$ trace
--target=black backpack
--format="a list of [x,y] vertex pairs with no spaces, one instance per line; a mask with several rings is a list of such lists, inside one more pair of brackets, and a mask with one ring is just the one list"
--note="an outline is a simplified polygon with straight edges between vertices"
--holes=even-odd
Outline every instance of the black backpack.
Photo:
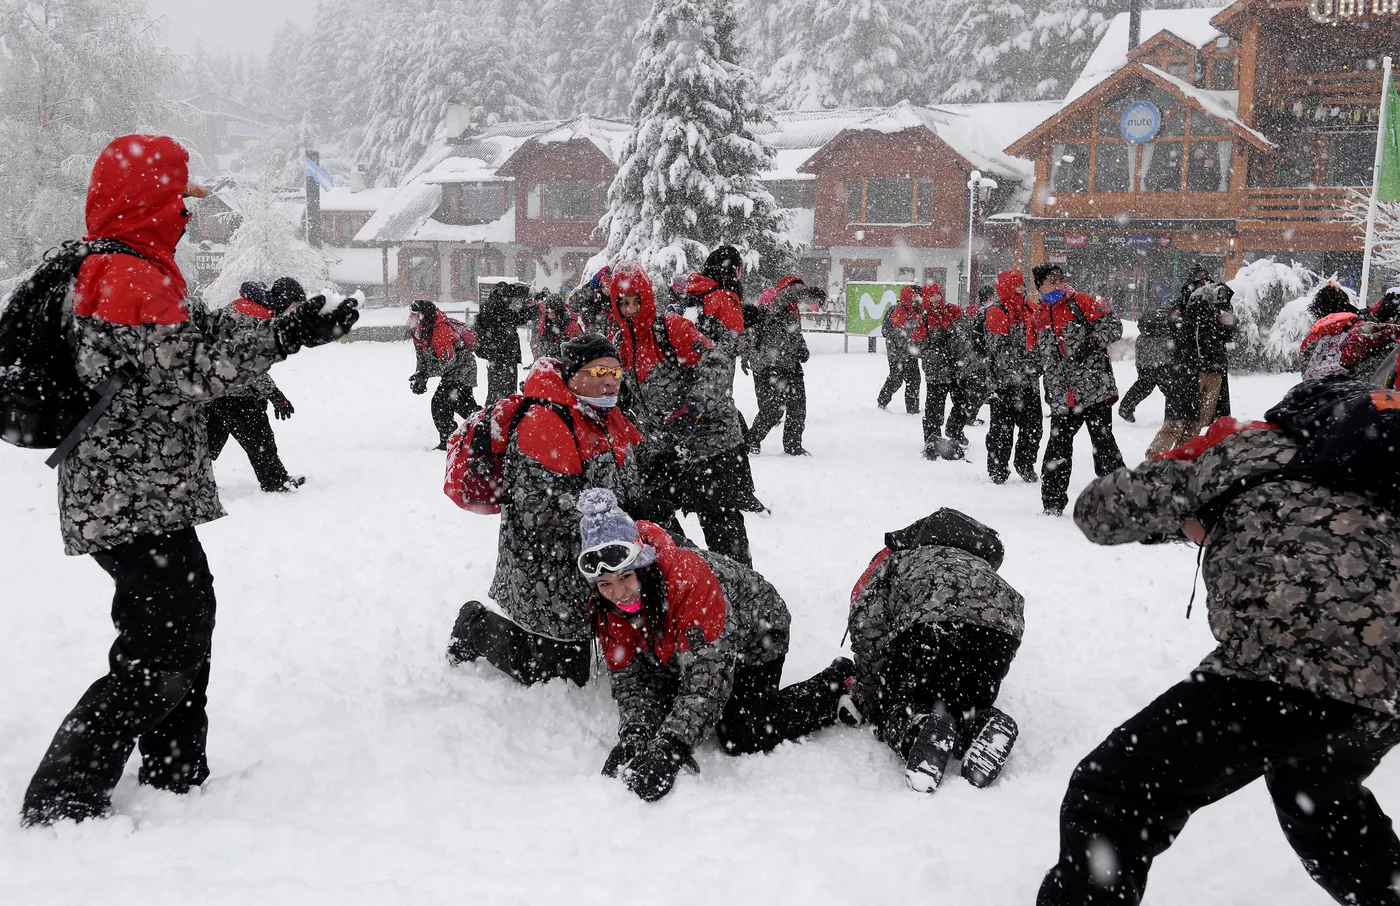
[[1400,476],[1395,467],[1400,448],[1400,393],[1345,377],[1329,377],[1300,382],[1264,416],[1301,445],[1299,451],[1282,470],[1281,478],[1306,477],[1335,490],[1375,493],[1388,507],[1400,509]]
[[1004,548],[996,531],[956,509],[942,508],[904,528],[885,535],[885,545],[891,552],[933,545],[955,548],[986,560],[994,570],[999,569],[1004,559]]
[[112,375],[94,392],[80,381],[73,358],[64,338],[62,326],[64,307],[85,257],[91,254],[122,254],[141,257],[135,250],[116,240],[100,239],[87,242],[70,241],[47,253],[42,264],[16,290],[0,316],[0,438],[19,447],[57,450],[48,463],[55,467],[100,416],[127,378],[123,371]]

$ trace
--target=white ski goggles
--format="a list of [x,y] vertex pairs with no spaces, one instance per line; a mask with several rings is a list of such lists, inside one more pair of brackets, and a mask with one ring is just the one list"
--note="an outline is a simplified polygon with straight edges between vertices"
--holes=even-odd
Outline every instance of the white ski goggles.
[[580,572],[587,578],[596,579],[604,572],[624,572],[637,560],[641,553],[641,546],[633,542],[612,541],[589,548],[580,554],[577,561]]

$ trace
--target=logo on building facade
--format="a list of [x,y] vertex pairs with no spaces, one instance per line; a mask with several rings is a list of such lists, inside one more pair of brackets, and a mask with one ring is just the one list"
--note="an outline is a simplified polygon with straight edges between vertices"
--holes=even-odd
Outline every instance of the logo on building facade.
[[1308,7],[1310,16],[1316,23],[1333,25],[1346,21],[1369,18],[1400,16],[1400,0],[1309,0]]
[[1130,104],[1124,111],[1120,120],[1120,132],[1129,143],[1140,144],[1150,141],[1156,136],[1161,124],[1161,113],[1156,105],[1147,101],[1140,101]]

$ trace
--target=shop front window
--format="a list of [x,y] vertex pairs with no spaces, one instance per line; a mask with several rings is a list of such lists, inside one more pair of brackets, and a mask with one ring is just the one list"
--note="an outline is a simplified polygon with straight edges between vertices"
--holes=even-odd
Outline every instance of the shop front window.
[[1190,155],[1188,163],[1187,184],[1188,191],[1199,192],[1229,192],[1232,149],[1232,143],[1228,141],[1208,141],[1194,140],[1190,146]]
[[1133,182],[1133,167],[1135,160],[1135,147],[1125,143],[1101,143],[1096,147],[1094,173],[1094,191],[1101,193],[1122,193],[1131,191]]
[[1052,146],[1051,171],[1051,190],[1056,193],[1079,193],[1088,191],[1089,161],[1089,144],[1056,144]]
[[1361,187],[1370,185],[1372,181],[1376,140],[1375,133],[1359,132],[1335,133],[1329,137],[1327,149],[1326,185],[1333,186]]
[[1147,192],[1176,192],[1181,190],[1182,153],[1183,145],[1180,141],[1153,141],[1142,145],[1142,167],[1140,191]]

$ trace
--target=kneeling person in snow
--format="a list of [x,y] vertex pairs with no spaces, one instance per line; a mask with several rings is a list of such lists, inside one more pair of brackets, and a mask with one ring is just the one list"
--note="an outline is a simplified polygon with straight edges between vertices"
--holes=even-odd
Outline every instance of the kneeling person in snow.
[[489,593],[509,619],[472,600],[462,607],[453,630],[448,656],[455,662],[481,657],[526,685],[563,677],[585,685],[591,673],[592,613],[586,601],[591,588],[578,575],[577,495],[591,487],[612,487],[626,500],[639,500],[640,481],[631,454],[642,436],[615,404],[622,371],[614,346],[600,337],[589,335],[562,344],[562,360],[541,359],[526,378],[521,406],[528,406],[506,448],[497,568]]
[[848,626],[857,674],[849,695],[854,708],[842,702],[843,721],[858,723],[862,717],[874,723],[877,736],[906,761],[906,781],[915,791],[932,792],[938,787],[951,756],[962,756],[962,775],[977,788],[987,786],[997,777],[1017,736],[1017,723],[993,705],[1020,642],[1024,628],[1023,597],[997,574],[1004,553],[995,532],[957,510],[941,509],[904,529],[886,534],[883,548],[854,588]]
[[612,692],[620,710],[619,739],[603,766],[605,776],[622,774],[630,789],[646,801],[655,801],[668,793],[680,768],[691,761],[691,751],[714,729],[725,752],[732,755],[766,751],[834,723],[839,697],[851,672],[851,662],[842,658],[812,678],[784,689],[778,687],[788,646],[790,618],[785,601],[761,575],[725,555],[678,548],[666,532],[650,522],[636,523],[619,509],[611,491],[592,488],[580,497],[582,551],[578,569],[597,586],[590,601],[603,654],[612,676]]

